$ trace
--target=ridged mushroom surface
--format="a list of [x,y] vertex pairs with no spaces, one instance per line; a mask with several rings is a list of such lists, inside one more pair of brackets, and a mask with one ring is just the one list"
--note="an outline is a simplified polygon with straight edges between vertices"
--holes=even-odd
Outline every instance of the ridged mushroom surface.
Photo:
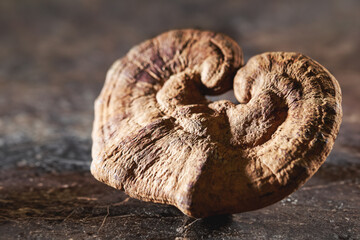
[[[188,29],[171,31],[146,41],[131,49],[127,55],[114,63],[107,75],[105,85],[95,104],[95,114],[91,171],[95,178],[115,188],[125,191],[129,196],[143,200],[174,205],[187,215],[197,217],[243,212],[261,208],[276,202],[293,192],[314,174],[329,155],[339,129],[342,114],[341,105],[341,92],[337,81],[323,66],[308,57],[298,53],[284,52],[268,52],[253,57],[243,66],[242,50],[230,37],[217,33]],[[204,96],[224,93],[232,87],[240,105],[226,100],[211,102]]]

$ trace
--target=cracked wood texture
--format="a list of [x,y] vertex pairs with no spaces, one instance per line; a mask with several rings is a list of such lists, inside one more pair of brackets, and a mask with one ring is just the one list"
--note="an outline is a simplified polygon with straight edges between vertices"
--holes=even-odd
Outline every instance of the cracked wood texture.
[[[358,106],[360,93],[358,61],[360,32],[360,4],[356,1],[269,1],[252,1],[246,2],[222,1],[220,6],[216,1],[137,1],[119,2],[89,1],[52,1],[18,2],[5,0],[0,2],[0,133],[0,239],[172,239],[242,239],[360,239],[359,219],[360,215],[359,185],[360,167],[360,110]],[[338,79],[343,95],[343,119],[337,140],[331,153],[319,170],[304,186],[278,203],[255,211],[195,220],[184,215],[173,206],[143,202],[129,197],[122,192],[96,181],[89,172],[91,157],[91,133],[93,118],[93,103],[104,83],[104,77],[109,66],[133,46],[170,29],[192,27],[222,32],[230,36],[244,49],[244,62],[248,62],[251,57],[269,51],[283,51],[300,52],[323,64]],[[216,101],[226,99],[238,104],[232,91],[220,96],[207,96],[207,100]],[[247,97],[241,91],[234,94],[245,101]]]
[[[146,41],[131,49],[125,57],[115,62],[108,72],[103,90],[95,103],[95,117],[93,133],[93,159],[91,171],[95,178],[115,188],[125,191],[129,196],[147,201],[172,204],[188,215],[194,217],[207,217],[213,215],[237,213],[261,208],[280,200],[295,190],[316,172],[329,154],[339,130],[342,115],[341,104],[341,92],[337,81],[324,67],[302,54],[287,52],[271,52],[252,57],[243,68],[242,49],[232,40],[223,34],[190,29],[173,30]],[[204,95],[221,93],[231,89],[235,71],[234,92],[240,104],[236,105],[229,100],[209,101]]]

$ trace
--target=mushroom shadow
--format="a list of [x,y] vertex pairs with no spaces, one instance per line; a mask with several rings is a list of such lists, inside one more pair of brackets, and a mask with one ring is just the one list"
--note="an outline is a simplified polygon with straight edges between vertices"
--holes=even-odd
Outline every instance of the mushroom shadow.
[[226,214],[228,215],[220,215],[203,218],[196,219],[189,217],[184,218],[184,222],[182,226],[177,229],[177,232],[181,233],[183,237],[193,237],[200,238],[205,237],[211,235],[214,231],[218,231],[226,227],[231,225],[233,221],[232,215],[230,214]]

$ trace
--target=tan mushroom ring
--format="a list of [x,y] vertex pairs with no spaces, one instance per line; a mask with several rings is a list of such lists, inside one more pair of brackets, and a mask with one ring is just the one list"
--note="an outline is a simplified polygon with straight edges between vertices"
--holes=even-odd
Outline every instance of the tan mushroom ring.
[[[299,53],[279,52],[269,52],[252,57],[244,67],[241,48],[231,39],[223,34],[189,29],[171,31],[146,41],[131,49],[127,55],[114,63],[107,75],[105,85],[95,104],[95,119],[93,131],[93,142],[91,171],[95,178],[115,188],[125,191],[129,196],[147,201],[172,204],[189,216],[199,217],[248,211],[264,207],[280,200],[297,189],[315,173],[329,154],[338,132],[342,116],[340,87],[335,78],[319,63]],[[236,105],[228,100],[209,102],[204,95],[220,94],[232,88],[240,104]]]

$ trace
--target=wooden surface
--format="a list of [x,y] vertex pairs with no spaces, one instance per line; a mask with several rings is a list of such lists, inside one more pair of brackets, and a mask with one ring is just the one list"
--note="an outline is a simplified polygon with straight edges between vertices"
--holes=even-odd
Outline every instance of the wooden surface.
[[[12,1],[0,1],[0,223],[0,239],[138,239],[210,238],[218,239],[360,239],[360,75],[359,66],[360,44],[360,1],[352,1],[206,1]],[[93,118],[93,103],[103,84],[106,72],[114,60],[122,56],[134,45],[169,29],[188,27],[206,29],[226,33],[237,41],[243,49],[246,60],[253,55],[267,51],[296,51],[304,53],[323,64],[339,80],[343,93],[343,123],[332,153],[316,175],[302,188],[282,201],[269,207],[253,212],[195,220],[185,216],[174,207],[142,202],[129,198],[124,194],[95,181],[89,172],[91,141],[90,136]],[[234,99],[229,92],[224,98]]]

